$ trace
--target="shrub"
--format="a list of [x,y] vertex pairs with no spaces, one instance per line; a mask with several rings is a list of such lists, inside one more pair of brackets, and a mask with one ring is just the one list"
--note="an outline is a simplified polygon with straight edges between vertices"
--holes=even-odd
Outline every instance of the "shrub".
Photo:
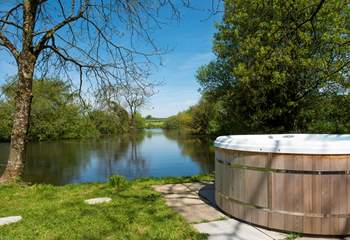
[[122,176],[116,175],[114,175],[109,178],[109,184],[118,191],[122,191],[126,189],[128,185],[128,182],[126,178]]

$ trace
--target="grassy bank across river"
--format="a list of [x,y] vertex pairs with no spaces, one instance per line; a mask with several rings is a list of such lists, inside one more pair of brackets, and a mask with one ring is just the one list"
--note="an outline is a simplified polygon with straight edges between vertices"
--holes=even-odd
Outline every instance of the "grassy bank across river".
[[168,119],[165,118],[145,118],[145,122],[144,127],[148,129],[157,128],[164,128],[166,120]]
[[[166,205],[160,194],[152,190],[151,186],[157,184],[189,182],[214,179],[209,175],[199,175],[201,176],[152,179],[152,178],[135,180],[128,183],[126,187],[121,190],[107,183],[96,183],[74,184],[62,186],[56,186],[40,184],[36,185],[19,184],[0,185],[0,217],[15,216],[23,216],[22,221],[0,227],[0,240],[21,239],[144,239],[152,240],[161,239],[197,239],[206,239],[206,236],[198,233],[178,214],[168,207]],[[84,200],[99,197],[112,197],[112,202],[96,205],[87,205]]]

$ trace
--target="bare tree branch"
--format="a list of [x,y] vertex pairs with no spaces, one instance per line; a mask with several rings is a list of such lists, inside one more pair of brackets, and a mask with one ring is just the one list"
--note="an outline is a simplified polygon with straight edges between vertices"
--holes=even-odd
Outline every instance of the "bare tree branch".
[[2,46],[6,48],[11,52],[13,56],[17,61],[19,54],[19,53],[16,48],[4,34],[0,31],[0,46]]
[[5,19],[0,19],[0,23],[4,23],[3,24],[1,27],[1,29],[4,28],[5,25],[8,25],[13,26],[21,30],[23,29],[22,26],[15,23],[7,20]]
[[37,56],[43,48],[45,44],[55,33],[57,31],[75,21],[81,18],[86,10],[88,6],[89,0],[85,0],[80,9],[76,15],[72,15],[67,18],[66,18],[61,22],[56,25],[52,28],[48,30],[44,31],[46,32],[44,35],[35,47],[34,53],[35,52]]
[[9,22],[9,18],[13,15],[13,13],[16,11],[21,7],[24,5],[20,3],[20,4],[15,5],[14,7],[7,11],[5,15],[1,17],[0,21],[3,23],[1,27],[0,28],[1,29],[3,29],[6,23],[7,24],[12,25],[20,29],[22,29],[22,27],[18,24],[14,22],[10,21]]

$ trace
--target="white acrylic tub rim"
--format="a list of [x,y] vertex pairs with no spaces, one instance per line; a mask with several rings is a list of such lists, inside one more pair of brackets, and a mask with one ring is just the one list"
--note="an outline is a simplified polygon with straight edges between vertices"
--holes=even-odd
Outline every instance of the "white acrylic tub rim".
[[242,151],[255,152],[265,152],[293,154],[314,154],[329,155],[350,154],[350,134],[343,135],[331,134],[267,134],[263,135],[240,135],[220,136],[215,141],[215,147],[219,148]]

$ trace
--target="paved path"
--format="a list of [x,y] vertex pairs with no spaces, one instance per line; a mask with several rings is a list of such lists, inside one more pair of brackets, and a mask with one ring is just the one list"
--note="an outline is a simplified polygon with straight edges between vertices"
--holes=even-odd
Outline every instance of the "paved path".
[[[222,213],[215,205],[214,190],[214,183],[201,182],[199,183],[169,184],[165,185],[159,185],[153,186],[156,191],[160,192],[164,196],[166,203],[177,211],[200,232],[208,234],[208,240],[277,240],[286,239],[288,235],[275,231],[271,231],[261,228],[229,218]],[[297,240],[350,240],[350,238],[319,238],[301,237]]]
[[[186,183],[182,184],[175,184],[159,185],[153,186],[156,191],[162,193],[168,206],[172,207],[182,215],[188,222],[193,223],[207,222],[212,221],[219,220],[228,218],[224,214],[217,210],[213,204],[215,201],[213,197],[213,184],[207,183]],[[198,194],[200,190],[201,194]]]
[[282,239],[286,238],[286,235],[279,233],[265,230],[229,218],[216,208],[214,194],[214,183],[201,182],[199,183],[169,184],[165,185],[159,185],[153,186],[155,190],[163,194],[167,205],[173,208],[177,211],[200,232],[209,234],[209,240],[267,240]]
[[227,219],[229,220],[216,221],[207,223],[195,224],[194,227],[200,232],[209,234],[209,240],[279,240],[286,239],[287,235],[277,232],[270,231],[263,229],[247,224],[243,223],[233,219]]

